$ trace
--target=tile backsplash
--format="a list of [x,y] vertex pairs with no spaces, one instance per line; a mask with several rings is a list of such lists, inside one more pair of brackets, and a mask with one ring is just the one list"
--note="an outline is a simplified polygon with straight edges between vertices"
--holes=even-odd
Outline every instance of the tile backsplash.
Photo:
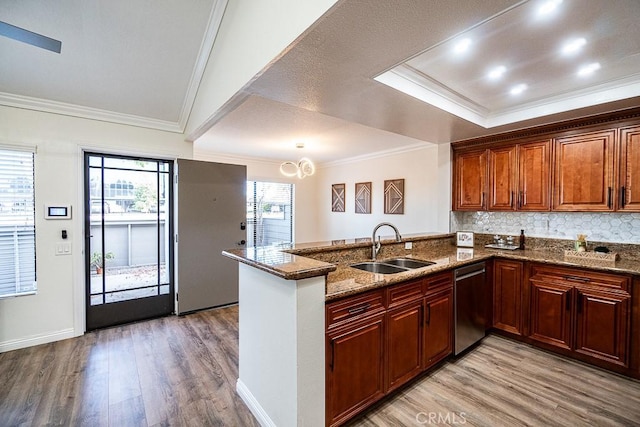
[[522,228],[527,236],[575,240],[577,234],[586,234],[588,241],[627,243],[640,244],[640,213],[592,213],[570,212],[565,213],[553,212],[537,212],[533,213],[517,212],[451,212],[451,231],[472,231],[478,233],[518,235]]

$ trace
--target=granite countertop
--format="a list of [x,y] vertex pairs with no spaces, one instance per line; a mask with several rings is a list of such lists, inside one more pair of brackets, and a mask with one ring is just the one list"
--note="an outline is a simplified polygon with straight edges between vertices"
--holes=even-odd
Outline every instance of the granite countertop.
[[[471,254],[467,249],[453,247],[449,249],[434,251],[408,251],[404,257],[436,262],[433,265],[400,273],[387,275],[370,273],[358,270],[345,265],[339,267],[328,275],[326,286],[326,300],[329,301],[373,289],[418,278],[465,265],[490,259],[496,257],[524,261],[529,261],[574,267],[581,267],[608,272],[640,275],[640,262],[623,258],[612,263],[565,259],[563,251],[538,249],[532,250],[495,250],[475,246]],[[383,257],[378,261],[384,261]]]
[[[621,255],[620,259],[614,262],[603,262],[575,259],[565,259],[563,250],[553,247],[546,249],[540,248],[514,251],[490,249],[479,246],[474,247],[472,251],[466,248],[457,248],[451,245],[436,245],[419,248],[416,244],[413,249],[385,253],[378,257],[379,262],[389,258],[404,257],[436,262],[434,265],[399,273],[386,275],[366,272],[348,266],[355,262],[368,260],[371,239],[339,240],[281,247],[268,247],[226,250],[223,255],[287,280],[295,280],[326,275],[326,301],[334,300],[339,298],[405,281],[419,278],[464,265],[497,257],[523,261],[529,261],[574,267],[581,267],[612,273],[640,275],[640,262],[636,256]],[[430,233],[420,235],[403,237],[403,242],[410,241],[441,240],[452,235]],[[322,253],[324,261],[312,257]],[[353,256],[345,256],[345,253],[352,254],[353,250]]]

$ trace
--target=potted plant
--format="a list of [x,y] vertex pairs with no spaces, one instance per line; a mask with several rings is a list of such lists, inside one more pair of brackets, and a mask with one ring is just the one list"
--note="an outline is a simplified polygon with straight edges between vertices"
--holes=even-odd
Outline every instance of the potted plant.
[[[103,258],[102,253],[98,252],[94,252],[91,257],[90,263],[93,268],[95,268],[96,272],[98,275],[102,274],[104,266],[103,263]],[[104,254],[104,261],[115,258],[112,252],[108,252]]]

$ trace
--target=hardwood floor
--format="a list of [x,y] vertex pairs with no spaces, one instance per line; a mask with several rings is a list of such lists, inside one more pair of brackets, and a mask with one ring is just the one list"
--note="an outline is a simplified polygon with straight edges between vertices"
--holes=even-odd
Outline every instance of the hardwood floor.
[[377,426],[455,425],[476,426],[636,426],[640,425],[640,382],[562,357],[495,335],[485,337],[481,344],[458,359],[447,362],[355,420],[349,426]]
[[238,369],[238,313],[237,306],[196,313],[182,317],[174,316],[92,332],[81,337],[0,354],[0,426],[47,426],[51,425],[74,426],[258,426],[257,422],[235,392]]
[[[238,307],[228,307],[179,317],[173,316],[89,333],[82,337],[0,354],[0,426],[210,426],[258,426],[257,422],[235,392],[238,354]],[[640,382],[536,349],[530,346],[493,335],[463,357],[447,362],[352,422],[350,426],[407,426],[430,425],[507,426],[640,426]]]

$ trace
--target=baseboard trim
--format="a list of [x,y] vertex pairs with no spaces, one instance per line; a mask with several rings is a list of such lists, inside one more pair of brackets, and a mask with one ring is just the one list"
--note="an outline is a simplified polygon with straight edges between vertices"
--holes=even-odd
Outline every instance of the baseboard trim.
[[18,339],[0,342],[0,353],[29,347],[75,337],[76,336],[74,328],[70,328],[45,334],[40,334]]
[[249,409],[259,422],[261,426],[266,427],[276,427],[276,425],[267,414],[259,403],[255,398],[251,392],[242,381],[241,379],[238,379],[236,385],[236,390],[238,394],[248,407]]

